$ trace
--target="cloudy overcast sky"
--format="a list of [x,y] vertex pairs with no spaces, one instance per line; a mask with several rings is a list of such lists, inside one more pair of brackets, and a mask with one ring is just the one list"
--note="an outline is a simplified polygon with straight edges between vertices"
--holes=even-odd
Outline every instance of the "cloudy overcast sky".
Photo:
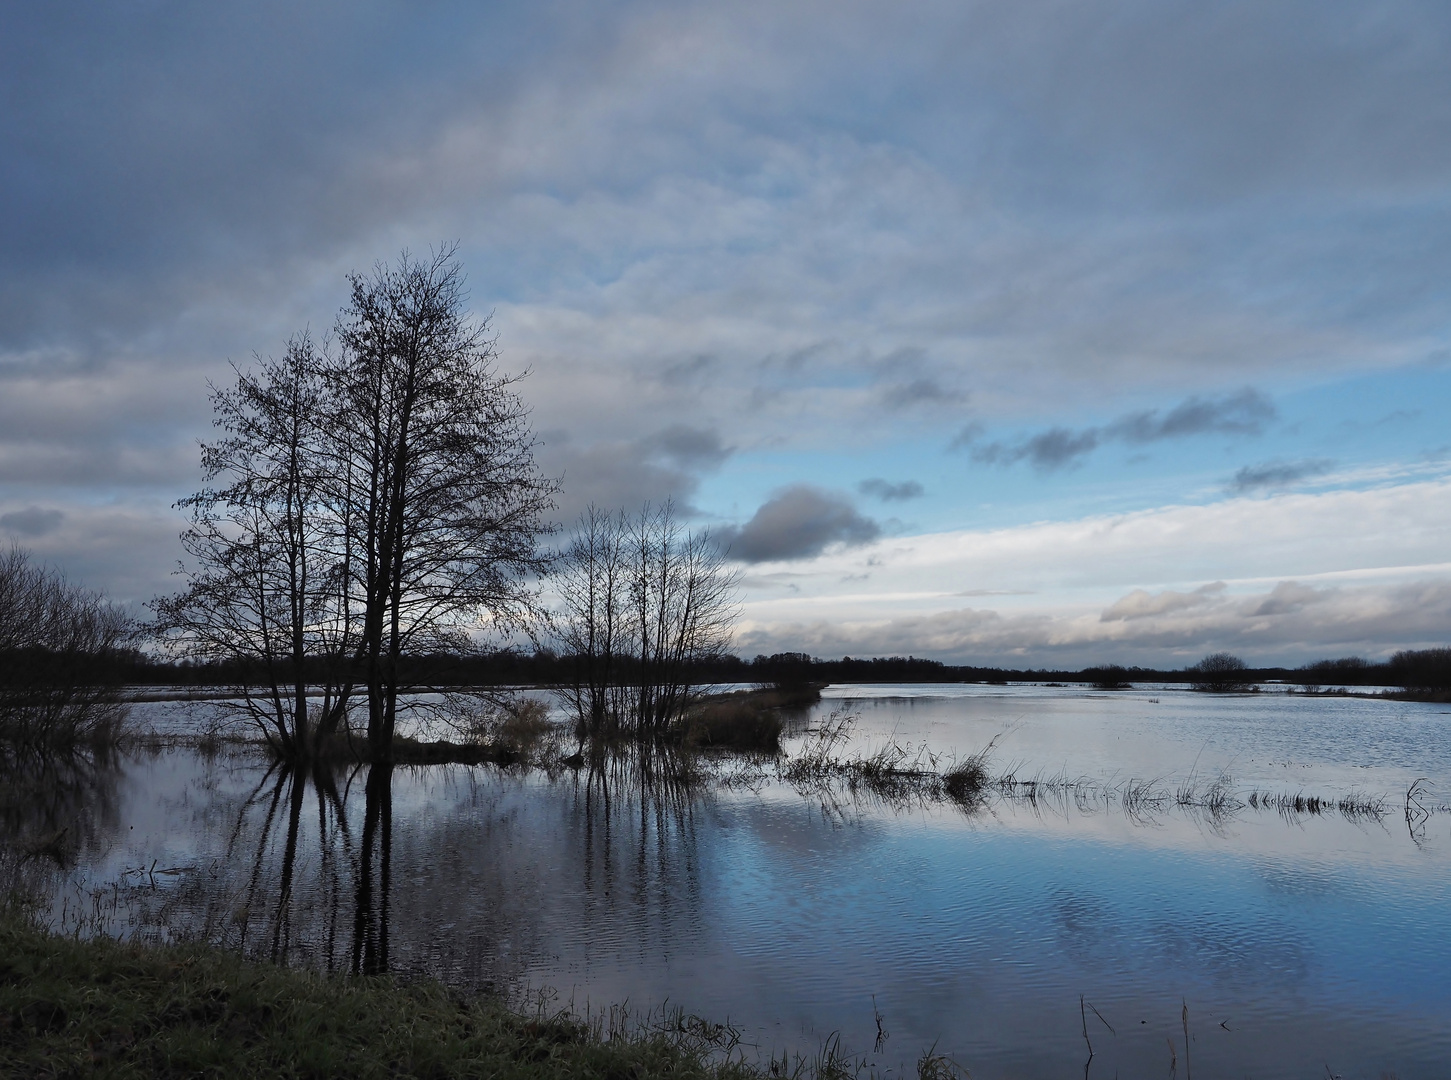
[[475,309],[492,315],[504,368],[525,370],[543,468],[565,479],[559,514],[670,496],[730,541],[746,583],[738,651],[808,650],[818,655],[913,653],[964,663],[1179,665],[1220,647],[1269,663],[1448,643],[1451,627],[1451,8],[1444,3],[956,0],[950,3],[535,3],[10,4],[0,18],[0,531],[79,580],[133,604],[172,587],[181,519],[170,505],[199,484],[196,441],[209,433],[208,383],[302,328],[329,329],[351,270],[458,239]]

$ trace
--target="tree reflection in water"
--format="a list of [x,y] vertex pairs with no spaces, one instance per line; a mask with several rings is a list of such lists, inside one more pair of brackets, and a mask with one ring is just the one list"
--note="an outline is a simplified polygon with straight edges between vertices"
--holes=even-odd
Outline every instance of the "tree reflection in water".
[[[578,771],[549,774],[489,766],[410,769],[375,764],[341,772],[274,764],[233,807],[221,867],[179,884],[172,898],[143,917],[162,937],[203,936],[257,956],[368,975],[403,969],[482,987],[523,978],[547,954],[581,945],[593,956],[616,952],[643,933],[653,940],[669,940],[697,907],[696,807],[709,791],[688,755],[632,752],[595,755]],[[394,824],[395,784],[401,782],[409,797],[396,852]]]
[[[575,777],[573,807],[583,826],[582,868],[585,897],[617,897],[620,871],[615,861],[616,845],[620,840],[634,849],[633,881],[638,894],[653,878],[659,885],[660,919],[668,925],[671,914],[669,906],[676,877],[694,878],[695,819],[694,806],[707,790],[694,756],[667,746],[652,749],[638,747],[593,754]],[[649,860],[652,837],[655,845],[656,873],[651,872]],[[671,854],[679,855],[678,866]]]
[[0,748],[0,893],[45,894],[54,890],[76,863],[99,854],[119,829],[121,760],[114,750],[105,749],[21,754]]
[[[247,928],[258,912],[270,909],[267,957],[281,962],[294,957],[312,961],[332,972],[339,967],[339,922],[345,903],[344,866],[352,876],[353,928],[348,967],[352,973],[377,974],[389,971],[389,929],[393,766],[381,764],[366,768],[361,846],[354,852],[347,812],[348,795],[359,770],[350,775],[341,794],[337,776],[322,764],[305,771],[279,763],[269,769],[240,810],[227,852],[229,862],[254,806],[265,801],[267,808],[261,823],[241,911],[244,915],[241,946],[246,951]],[[300,891],[295,888],[304,811],[310,786],[316,802],[319,879]],[[274,893],[267,872],[284,801],[287,817]],[[304,910],[306,929],[298,934],[293,922],[297,906]]]
[[[370,767],[365,787],[365,815],[357,878],[352,967],[354,973],[377,974],[389,971],[389,929],[393,766],[384,764]],[[375,875],[377,884],[376,899],[374,889]]]
[[[332,972],[338,965],[337,919],[343,887],[338,848],[344,862],[351,862],[351,837],[346,810],[346,795],[338,792],[338,776],[321,764],[304,771],[283,763],[273,763],[238,808],[226,845],[222,866],[194,879],[192,888],[179,890],[174,902],[157,911],[153,921],[172,936],[200,936],[220,944],[230,944],[230,924],[240,928],[236,946],[243,951],[282,962],[299,955]],[[320,935],[310,923],[299,931],[294,922],[298,865],[309,786],[313,793],[317,809],[318,887],[302,889],[306,914],[324,916]],[[233,895],[231,869],[238,867],[238,849],[246,836],[257,805],[266,804],[240,896]],[[274,887],[268,873],[279,829],[279,813],[285,804],[286,827],[282,833],[281,862]],[[247,946],[253,926],[260,922],[265,949]]]
[[100,765],[37,772],[25,790],[47,792],[45,799],[0,799],[0,855],[8,848],[6,881],[17,882],[17,838],[34,848],[47,837],[66,837],[62,859],[28,858],[24,865],[27,890],[49,898],[56,924],[68,932],[101,933],[142,941],[203,941],[259,958],[341,972],[429,975],[463,987],[505,989],[592,980],[591,972],[638,964],[641,952],[677,954],[697,946],[703,929],[698,815],[716,796],[689,756],[669,751],[596,754],[576,770],[453,766],[289,766],[238,749],[211,756],[172,746]]

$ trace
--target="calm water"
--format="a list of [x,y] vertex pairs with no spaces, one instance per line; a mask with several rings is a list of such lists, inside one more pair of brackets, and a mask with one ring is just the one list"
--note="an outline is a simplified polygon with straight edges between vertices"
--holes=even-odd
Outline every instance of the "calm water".
[[[561,1005],[668,1004],[738,1025],[761,1050],[814,1052],[832,1033],[880,1069],[908,1068],[933,1043],[980,1078],[1082,1076],[1086,1055],[1080,994],[1094,1051],[1089,1076],[1169,1076],[1171,1043],[1182,1070],[1187,1006],[1192,1070],[1204,1077],[1451,1076],[1451,819],[1451,717],[1446,706],[1266,694],[1219,698],[1166,688],[1102,694],[1072,688],[833,687],[804,728],[834,710],[858,715],[853,740],[867,751],[889,740],[943,754],[973,752],[997,735],[994,770],[1083,779],[1075,790],[1041,800],[995,798],[979,813],[840,789],[797,791],[766,769],[683,793],[632,776],[442,767],[289,778],[250,757],[172,751],[126,761],[22,812],[12,807],[5,827],[14,832],[71,824],[81,843],[73,861],[51,874],[57,921],[145,937],[204,935],[250,951],[334,969],[386,969],[523,993],[551,987]],[[1224,817],[1165,801],[1132,815],[1120,803],[1128,781],[1156,780],[1162,792],[1227,771],[1239,793],[1385,796],[1383,818],[1248,809]],[[176,725],[194,706],[144,706],[158,725]],[[1426,815],[1406,818],[1405,792],[1419,778]]]

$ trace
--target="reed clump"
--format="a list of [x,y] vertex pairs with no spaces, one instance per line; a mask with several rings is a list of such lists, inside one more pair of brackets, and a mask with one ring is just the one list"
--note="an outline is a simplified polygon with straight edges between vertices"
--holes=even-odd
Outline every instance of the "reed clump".
[[770,754],[779,753],[784,724],[776,699],[767,692],[740,692],[736,694],[707,699],[690,710],[683,719],[680,728],[681,739],[686,745],[708,749],[719,749]]
[[983,749],[954,763],[943,776],[943,787],[948,798],[960,805],[975,805],[983,800],[994,780],[987,767],[989,759],[999,737],[995,736]]
[[802,790],[818,791],[831,784],[841,784],[854,793],[863,792],[893,803],[920,801],[942,801],[946,796],[944,778],[939,769],[939,756],[891,737],[872,751],[842,757],[837,749],[850,740],[857,717],[834,711],[811,732],[799,751],[778,768],[780,778]]
[[1222,771],[1212,778],[1206,780],[1193,771],[1178,787],[1174,795],[1177,806],[1207,811],[1213,817],[1226,816],[1242,808],[1246,804],[1236,796],[1233,779],[1227,771]]

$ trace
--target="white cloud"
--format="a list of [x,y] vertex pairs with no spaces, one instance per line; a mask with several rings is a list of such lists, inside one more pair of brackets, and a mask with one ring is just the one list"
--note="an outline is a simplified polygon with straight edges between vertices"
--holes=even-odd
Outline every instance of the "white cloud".
[[[911,652],[965,661],[1006,657],[1022,663],[1090,663],[1113,658],[1159,662],[1220,646],[1272,657],[1309,658],[1327,649],[1378,651],[1451,639],[1451,568],[1444,540],[1451,532],[1451,479],[1368,490],[1241,499],[983,532],[958,532],[882,541],[856,553],[831,555],[797,566],[806,600],[779,587],[764,568],[746,603],[741,639],[745,651],[806,647],[823,654]],[[1000,592],[1006,598],[992,609],[962,606],[962,595],[973,591]]]
[[1136,589],[1120,599],[1102,613],[1100,622],[1124,621],[1159,616],[1209,604],[1225,591],[1225,582],[1215,582],[1188,593],[1165,590],[1156,594],[1152,594],[1142,589]]

